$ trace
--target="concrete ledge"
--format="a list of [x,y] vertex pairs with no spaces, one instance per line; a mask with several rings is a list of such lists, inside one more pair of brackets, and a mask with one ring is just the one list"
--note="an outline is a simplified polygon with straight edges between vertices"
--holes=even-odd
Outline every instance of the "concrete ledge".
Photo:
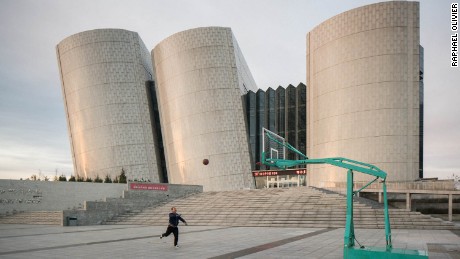
[[119,198],[122,196],[123,190],[127,190],[127,184],[103,183],[75,182],[43,181],[19,180],[0,180],[0,215],[8,215],[16,212],[35,211],[54,211],[83,208],[83,201],[93,201],[102,200],[108,197]]
[[78,226],[103,224],[104,222],[122,214],[133,211],[141,211],[147,207],[163,204],[165,202],[203,192],[203,187],[195,185],[160,184],[167,186],[167,191],[161,190],[123,190],[122,198],[108,198],[103,201],[84,201],[84,209],[63,210],[62,226],[69,226],[69,218],[76,218],[76,225]]
[[[436,181],[421,181],[399,182],[395,182],[387,181],[386,184],[388,190],[394,190],[392,191],[401,190],[417,190],[424,191],[422,190],[439,191],[460,191],[459,183],[452,180],[438,180]],[[338,189],[347,189],[347,182],[323,182],[321,186],[316,186],[320,188],[331,189],[339,188]],[[354,188],[357,189],[361,188],[369,182],[367,181],[354,181]],[[366,188],[368,189],[377,189],[382,190],[382,183],[373,183]]]

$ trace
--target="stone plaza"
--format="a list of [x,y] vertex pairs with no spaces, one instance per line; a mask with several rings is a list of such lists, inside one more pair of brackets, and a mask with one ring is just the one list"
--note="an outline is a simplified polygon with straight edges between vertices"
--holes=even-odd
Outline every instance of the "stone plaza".
[[[180,226],[179,248],[174,248],[172,237],[159,239],[159,235],[164,232],[166,227],[133,225],[106,225],[71,227],[67,227],[36,225],[18,225],[2,224],[0,228],[0,258],[342,258],[343,250],[343,228],[286,228],[264,227],[190,226]],[[460,232],[456,230],[418,230],[396,229],[393,232],[393,247],[398,248],[422,250],[429,251],[429,258],[460,258]],[[357,229],[356,234],[358,242],[364,246],[385,246],[385,238],[383,229]]]

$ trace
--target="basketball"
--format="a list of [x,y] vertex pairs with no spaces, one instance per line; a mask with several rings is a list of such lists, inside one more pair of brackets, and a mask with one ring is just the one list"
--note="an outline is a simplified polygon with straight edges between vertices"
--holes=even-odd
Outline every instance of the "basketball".
[[209,164],[209,160],[207,159],[203,159],[203,163],[204,165],[208,165]]

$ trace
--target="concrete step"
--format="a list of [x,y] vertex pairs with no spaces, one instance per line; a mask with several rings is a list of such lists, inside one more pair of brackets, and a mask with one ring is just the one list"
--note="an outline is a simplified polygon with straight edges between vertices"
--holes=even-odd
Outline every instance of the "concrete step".
[[[128,224],[167,225],[169,209],[173,206],[177,207],[186,220],[192,225],[247,226],[271,226],[294,227],[344,227],[346,215],[346,199],[341,195],[324,193],[320,191],[305,187],[300,188],[252,190],[223,192],[213,192],[203,193],[180,200],[176,200],[154,208],[148,208],[136,213],[128,213],[107,221],[106,224]],[[418,213],[399,209],[389,209],[391,228],[448,229],[454,228],[453,224]],[[354,201],[354,223],[357,228],[384,228],[383,209],[376,208]]]
[[0,217],[0,224],[32,224],[55,225],[62,225],[62,211],[32,211],[30,212],[21,212],[16,214]]
[[[346,217],[300,217],[296,218],[280,217],[265,217],[268,219],[273,219],[285,221],[294,221],[298,222],[307,221],[335,220],[340,220],[345,221]],[[191,214],[190,217],[187,217],[189,222],[190,220],[195,221],[206,221],[210,222],[215,221],[235,221],[233,220],[245,221],[250,220],[258,217],[217,217],[212,219],[212,220],[207,217],[195,217]],[[399,219],[390,219],[390,223],[394,224],[403,223],[412,223],[421,225],[426,223],[433,224],[445,224],[449,225],[454,224],[447,222],[442,222],[434,221],[427,219],[421,220]],[[130,220],[135,221],[149,221],[151,220],[167,222],[164,216],[162,217],[117,217],[116,219],[120,221],[126,221]],[[370,218],[354,218],[354,222],[384,222],[383,219]]]

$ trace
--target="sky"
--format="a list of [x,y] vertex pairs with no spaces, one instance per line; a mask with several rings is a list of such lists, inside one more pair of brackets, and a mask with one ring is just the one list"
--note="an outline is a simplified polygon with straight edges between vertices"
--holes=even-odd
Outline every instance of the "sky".
[[[51,176],[63,174],[69,176],[73,173],[72,161],[55,47],[61,40],[78,32],[100,28],[119,28],[138,32],[149,50],[165,38],[175,33],[191,28],[213,26],[231,27],[257,84],[262,89],[306,82],[306,34],[322,22],[338,14],[357,7],[383,1],[361,0],[213,0],[45,0],[0,0],[0,179],[24,179],[36,174]],[[425,52],[425,64],[424,169],[425,177],[448,178],[455,174],[460,176],[460,68],[450,68],[450,37],[453,33],[450,29],[450,4],[458,0],[420,0],[420,40]]]

